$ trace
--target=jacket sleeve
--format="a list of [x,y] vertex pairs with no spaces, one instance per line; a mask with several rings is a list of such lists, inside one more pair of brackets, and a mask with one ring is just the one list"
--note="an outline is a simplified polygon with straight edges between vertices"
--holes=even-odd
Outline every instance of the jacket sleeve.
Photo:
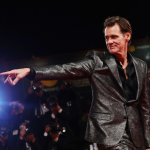
[[95,64],[94,51],[90,51],[86,56],[86,58],[85,59],[75,63],[71,63],[59,65],[52,65],[45,67],[33,67],[33,68],[35,71],[35,76],[34,80],[61,80],[70,79],[74,80],[77,79],[81,79],[90,76],[92,74]]
[[146,64],[146,69],[144,79],[144,83],[142,92],[140,98],[140,116],[143,129],[143,131],[145,146],[146,148],[150,147],[150,108],[149,93],[149,86],[148,71],[147,66]]

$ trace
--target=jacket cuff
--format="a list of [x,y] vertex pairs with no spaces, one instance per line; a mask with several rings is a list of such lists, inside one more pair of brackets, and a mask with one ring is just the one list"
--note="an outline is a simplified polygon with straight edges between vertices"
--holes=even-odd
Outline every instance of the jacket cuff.
[[30,72],[29,75],[26,76],[26,78],[30,80],[34,80],[36,73],[34,69],[32,68],[30,68]]

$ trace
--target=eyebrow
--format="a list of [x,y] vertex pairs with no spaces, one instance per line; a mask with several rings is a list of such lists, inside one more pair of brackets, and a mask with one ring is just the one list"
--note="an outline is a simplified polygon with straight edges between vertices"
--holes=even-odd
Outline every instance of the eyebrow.
[[[112,36],[119,36],[115,34],[112,35],[110,35],[110,38]],[[109,37],[109,36],[103,36],[105,37]]]

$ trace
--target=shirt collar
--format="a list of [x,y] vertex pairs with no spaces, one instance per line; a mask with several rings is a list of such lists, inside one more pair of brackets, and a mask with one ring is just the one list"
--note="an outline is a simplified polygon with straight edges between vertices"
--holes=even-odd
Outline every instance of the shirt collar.
[[[127,54],[128,66],[130,66],[133,62],[131,55],[128,53]],[[115,58],[117,65],[121,66],[120,62],[119,61],[114,54],[111,55]]]

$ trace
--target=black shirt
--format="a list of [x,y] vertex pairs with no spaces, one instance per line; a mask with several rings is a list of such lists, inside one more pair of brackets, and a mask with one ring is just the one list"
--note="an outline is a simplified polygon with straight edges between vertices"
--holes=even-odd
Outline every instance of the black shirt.
[[127,80],[125,76],[124,69],[123,70],[122,66],[116,57],[113,55],[116,61],[119,74],[122,84],[124,91],[126,95],[126,100],[128,101],[137,99],[136,98],[138,87],[137,78],[133,62],[132,58],[128,52],[127,58],[128,62],[127,68],[126,66],[126,71],[128,78]]

